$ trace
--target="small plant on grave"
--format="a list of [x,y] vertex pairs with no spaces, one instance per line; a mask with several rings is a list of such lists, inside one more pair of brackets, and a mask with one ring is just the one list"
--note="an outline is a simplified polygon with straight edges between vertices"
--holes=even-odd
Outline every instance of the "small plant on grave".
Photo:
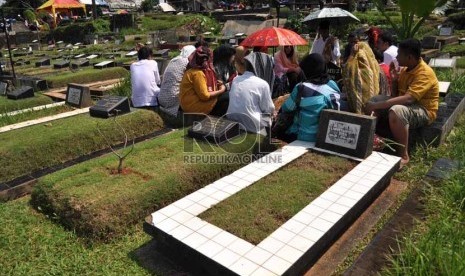
[[405,147],[405,145],[398,143],[397,142],[393,140],[388,138],[384,138],[377,135],[375,135],[374,140],[373,146],[373,150],[380,151],[384,149],[385,148],[387,148],[392,151],[395,152],[394,146]]
[[108,138],[103,133],[97,123],[97,129],[100,134],[105,140],[113,154],[114,154],[118,157],[119,161],[117,171],[118,175],[123,173],[123,162],[128,155],[133,151],[135,143],[135,138],[133,138],[132,143],[132,144],[128,150],[128,136],[126,131],[122,125],[117,121],[117,117],[119,112],[119,110],[115,110],[116,112],[114,118],[113,116],[113,120],[115,124],[123,133],[125,138],[124,137],[124,142],[123,147],[119,150],[115,150],[111,144]]

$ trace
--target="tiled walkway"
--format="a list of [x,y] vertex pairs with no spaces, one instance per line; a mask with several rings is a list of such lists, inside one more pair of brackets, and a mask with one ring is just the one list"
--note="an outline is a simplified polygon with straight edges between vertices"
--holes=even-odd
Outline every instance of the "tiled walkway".
[[[360,163],[352,170],[256,246],[232,234],[197,217],[201,213],[218,203],[306,153],[314,144],[300,141],[296,141],[278,150],[191,194],[152,214],[152,224],[157,230],[173,237],[185,245],[195,250],[231,271],[240,275],[280,275],[289,271],[294,264],[299,261],[305,261],[303,256],[313,250],[318,251],[322,240],[327,238],[328,234],[343,222],[342,218],[348,214],[389,172],[393,172],[401,158],[376,152]],[[281,155],[281,163],[266,162],[273,159],[270,155]]]

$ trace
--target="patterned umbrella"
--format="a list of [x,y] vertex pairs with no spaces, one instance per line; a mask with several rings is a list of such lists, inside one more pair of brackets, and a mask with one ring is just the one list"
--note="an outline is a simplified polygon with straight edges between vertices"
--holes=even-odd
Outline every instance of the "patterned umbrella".
[[240,43],[241,46],[248,47],[272,47],[276,46],[297,45],[305,45],[309,43],[298,34],[290,30],[281,28],[273,27],[268,27],[251,34],[245,40]]
[[309,24],[317,24],[321,21],[329,21],[331,25],[342,25],[350,23],[355,21],[357,22],[361,21],[351,13],[347,11],[340,8],[324,8],[313,12],[306,16],[302,21]]

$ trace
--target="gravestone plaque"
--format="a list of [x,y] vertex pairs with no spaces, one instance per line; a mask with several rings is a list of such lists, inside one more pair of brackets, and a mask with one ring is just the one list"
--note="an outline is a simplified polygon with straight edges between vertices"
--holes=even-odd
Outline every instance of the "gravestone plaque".
[[14,100],[32,97],[34,97],[34,95],[33,88],[30,86],[22,86],[10,92],[7,92],[7,98],[10,99],[14,99]]
[[97,69],[101,69],[109,67],[113,67],[115,66],[115,62],[111,60],[106,60],[108,61],[104,61],[94,65],[94,68]]
[[86,54],[81,54],[77,55],[72,58],[77,59],[78,59],[82,58],[86,56]]
[[44,58],[42,59],[41,59],[35,62],[35,65],[36,67],[47,66],[51,64],[50,59],[51,58]]
[[79,59],[81,60],[74,61],[71,63],[71,67],[74,69],[81,67],[89,66],[90,64],[89,60],[85,59]]
[[224,142],[240,134],[239,123],[221,118],[214,117],[208,116],[200,122],[194,122],[193,126],[188,130],[188,135],[193,138],[210,141],[219,144]]
[[437,38],[432,36],[427,36],[423,38],[421,44],[422,48],[427,49],[436,49]]
[[4,82],[0,82],[0,96],[6,96],[7,91],[8,83]]
[[451,83],[449,82],[447,82],[439,81],[439,92],[441,96],[445,96],[447,94]]
[[341,67],[338,66],[331,62],[330,62],[328,63],[327,64],[327,73],[330,77],[333,80],[337,83],[339,83],[341,80],[342,82],[342,72]]
[[376,118],[371,116],[361,115],[347,112],[331,110],[322,110],[320,117],[319,126],[317,136],[316,147],[327,150],[355,157],[364,159],[372,153],[374,134],[376,126]]
[[450,68],[454,68],[455,66],[456,60],[454,59],[446,59],[436,58],[432,58],[429,62],[429,66],[432,67]]
[[90,94],[90,90],[89,86],[77,84],[70,83],[67,87],[66,100],[66,104],[67,104],[74,107],[82,108],[87,107],[92,105],[92,102]]
[[167,58],[169,57],[169,53],[170,49],[162,49],[160,50],[159,50],[154,53],[154,57],[158,57]]
[[68,60],[62,60],[55,62],[53,66],[55,69],[59,69],[68,67],[70,63]]
[[36,77],[24,76],[20,76],[22,77],[17,77],[16,82],[18,86],[30,86],[32,87],[34,92],[40,91],[48,89],[48,88],[46,80]]
[[85,58],[90,60],[91,59],[97,58],[99,56],[96,54],[92,54],[88,56]]
[[137,51],[132,51],[126,54],[124,55],[127,57],[133,57],[137,55]]
[[107,118],[112,116],[119,115],[130,112],[129,101],[127,97],[108,95],[98,101],[96,105],[89,108],[90,116],[94,117]]
[[453,30],[452,27],[441,27],[439,31],[439,35],[442,36],[451,36],[453,34]]

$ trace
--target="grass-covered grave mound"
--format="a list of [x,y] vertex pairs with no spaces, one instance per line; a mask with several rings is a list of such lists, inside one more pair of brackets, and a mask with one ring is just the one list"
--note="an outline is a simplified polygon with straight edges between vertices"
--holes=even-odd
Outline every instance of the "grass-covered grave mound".
[[75,110],[73,107],[66,105],[58,105],[60,106],[49,107],[44,109],[32,111],[32,110],[17,114],[11,115],[3,114],[3,116],[0,115],[0,127],[1,127],[27,121],[41,118],[71,111]]
[[[75,116],[52,121],[6,132],[0,134],[0,183],[5,182],[38,170],[54,166],[108,147],[108,142],[113,145],[124,141],[124,135],[121,130],[112,119],[103,119],[90,117],[87,113]],[[163,128],[163,122],[156,112],[145,110],[137,110],[118,117],[118,121],[124,128],[130,139],[150,134]],[[98,130],[99,128],[105,137],[100,134]]]
[[129,75],[129,71],[122,67],[110,67],[112,68],[98,69],[88,68],[80,70],[76,72],[67,72],[60,74],[52,74],[43,78],[47,81],[48,87],[52,88],[63,87],[70,83],[79,83],[83,84],[87,83],[107,80],[114,79],[123,78]]
[[313,152],[309,152],[277,171],[265,177],[234,195],[221,202],[199,215],[200,218],[254,244],[259,243],[296,214],[354,167],[357,163],[340,157],[324,155]]
[[225,144],[220,147],[215,145],[210,148],[214,151],[206,154],[203,143],[193,143],[192,151],[185,148],[186,144],[193,142],[191,138],[185,137],[184,130],[180,130],[137,144],[134,150],[127,158],[124,163],[125,170],[123,174],[115,174],[114,170],[118,164],[117,159],[112,153],[51,174],[41,178],[32,193],[31,202],[34,207],[51,216],[68,228],[90,241],[106,241],[124,234],[135,224],[141,222],[149,214],[205,186],[245,165],[240,162],[192,162],[186,161],[185,156],[239,156],[256,152],[258,147],[258,141],[263,141],[263,137],[258,135],[244,134]]
[[53,103],[53,101],[50,97],[37,93],[35,93],[34,97],[22,99],[15,100],[13,99],[9,99],[6,97],[0,96],[0,114],[8,113],[8,112],[20,110],[38,106],[49,104]]

